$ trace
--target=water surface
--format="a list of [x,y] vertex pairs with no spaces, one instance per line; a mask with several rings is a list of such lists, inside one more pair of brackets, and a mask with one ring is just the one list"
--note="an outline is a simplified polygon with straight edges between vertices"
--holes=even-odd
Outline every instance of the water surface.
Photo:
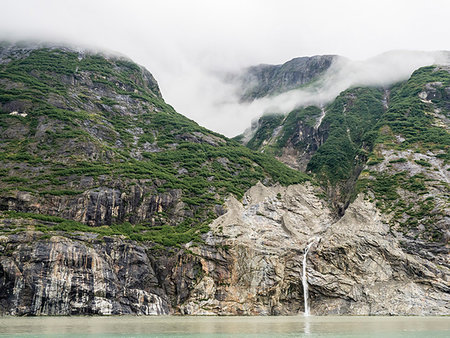
[[67,337],[450,337],[450,317],[305,317],[301,316],[277,317],[188,317],[165,316],[152,317],[114,316],[106,317],[0,317],[0,337],[59,337],[63,335]]

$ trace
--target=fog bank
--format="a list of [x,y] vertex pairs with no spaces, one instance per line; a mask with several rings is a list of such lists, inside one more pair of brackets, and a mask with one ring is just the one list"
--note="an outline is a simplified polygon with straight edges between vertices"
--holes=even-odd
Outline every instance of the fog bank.
[[234,88],[221,82],[216,74],[262,63],[279,64],[296,57],[313,55],[336,54],[355,60],[363,60],[388,50],[450,50],[449,35],[450,1],[446,0],[365,0],[245,0],[212,1],[208,0],[63,0],[0,0],[3,17],[0,21],[0,39],[24,40],[29,39],[76,45],[86,45],[94,48],[116,51],[145,66],[159,82],[163,96],[179,112],[207,127],[231,136],[239,133],[249,125],[251,119],[269,109],[289,110],[293,105],[303,102],[327,102],[339,90],[359,81],[386,83],[403,79],[408,76],[412,68],[428,63],[430,56],[414,56],[412,60],[401,61],[407,56],[381,56],[359,62],[337,65],[336,74],[330,74],[330,79],[339,79],[335,89],[332,83],[315,93],[291,93],[277,99],[256,101],[250,105],[236,104]]
[[312,105],[323,106],[330,102],[341,92],[351,87],[358,86],[377,86],[386,87],[409,78],[413,71],[423,66],[438,64],[450,64],[450,53],[441,51],[433,52],[405,51],[392,51],[361,61],[356,61],[343,57],[338,57],[329,68],[314,85],[296,90],[292,90],[279,95],[257,99],[251,102],[240,102],[239,88],[220,79],[221,77],[213,73],[189,71],[190,77],[182,80],[188,85],[179,88],[180,92],[170,94],[177,96],[178,105],[184,107],[185,111],[195,110],[200,116],[204,116],[203,123],[209,128],[229,136],[234,136],[242,132],[251,125],[251,121],[266,113],[288,113],[297,107]]

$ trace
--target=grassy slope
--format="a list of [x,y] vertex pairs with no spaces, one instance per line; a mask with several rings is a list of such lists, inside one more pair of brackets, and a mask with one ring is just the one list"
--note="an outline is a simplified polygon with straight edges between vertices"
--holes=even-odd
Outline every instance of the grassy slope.
[[[436,173],[448,166],[449,157],[450,137],[448,130],[440,123],[440,118],[434,114],[437,109],[448,118],[450,115],[448,109],[448,97],[446,97],[445,88],[450,86],[450,73],[445,70],[436,70],[435,66],[421,68],[414,72],[410,79],[392,88],[389,108],[377,125],[378,134],[373,151],[368,162],[368,168],[363,171],[358,183],[358,191],[370,191],[379,208],[384,212],[392,216],[390,224],[408,235],[434,241],[442,241],[444,232],[440,227],[441,223],[445,222],[446,206],[449,200],[448,185],[444,180],[437,178]],[[419,93],[425,91],[429,83],[441,82],[436,87],[440,94],[429,102],[420,99]],[[388,159],[383,157],[389,155]]]
[[373,144],[374,136],[374,126],[383,113],[382,98],[382,91],[374,88],[355,88],[344,91],[326,109],[327,113],[322,122],[328,134],[328,138],[313,156],[306,169],[315,173],[319,176],[321,180],[335,184],[339,181],[348,179],[352,175],[354,167],[362,162],[365,162],[365,154],[370,151]]
[[[419,69],[413,73],[409,80],[395,85],[390,90],[389,106],[386,110],[383,106],[384,97],[383,90],[375,88],[352,88],[343,92],[330,104],[326,107],[327,114],[323,120],[318,132],[326,140],[313,155],[307,167],[325,186],[337,188],[338,194],[331,197],[349,199],[364,191],[375,201],[380,209],[391,216],[391,225],[409,235],[433,241],[443,240],[442,226],[449,201],[448,185],[440,172],[448,168],[450,137],[444,120],[450,117],[448,91],[450,84],[450,75],[448,70],[432,66]],[[303,126],[312,126],[320,113],[319,108],[309,107],[295,110],[289,114],[284,119],[280,116],[268,116],[261,119],[259,128],[247,145],[253,149],[276,155],[280,154],[283,148],[287,146],[286,140],[293,140]],[[429,103],[418,95],[431,90],[433,97]],[[304,150],[301,143],[290,142],[290,146],[296,147],[301,154]],[[274,130],[281,126],[280,132],[274,137]],[[387,153],[390,158],[383,158]]]
[[[127,60],[92,54],[84,54],[58,49],[39,49],[18,53],[7,63],[0,64],[0,161],[0,197],[6,198],[20,191],[27,191],[42,204],[55,196],[78,197],[87,189],[80,185],[81,180],[92,179],[91,189],[97,186],[116,187],[119,181],[123,185],[144,184],[152,188],[154,195],[180,189],[185,208],[192,210],[191,215],[175,226],[168,228],[170,213],[161,212],[154,216],[160,219],[159,226],[150,228],[147,224],[115,226],[114,232],[169,244],[189,241],[207,229],[206,224],[215,216],[213,206],[222,204],[224,197],[231,193],[239,197],[258,180],[286,184],[299,183],[306,179],[305,175],[291,170],[272,158],[252,151],[233,141],[199,126],[194,122],[175,112],[160,96],[156,82],[149,80],[143,69]],[[58,225],[57,229],[88,230],[84,226],[73,221],[51,220]],[[10,115],[15,110],[28,113],[26,117]],[[24,217],[13,210],[8,216]],[[39,216],[30,213],[29,217],[39,221]],[[8,209],[3,202],[2,209]]]

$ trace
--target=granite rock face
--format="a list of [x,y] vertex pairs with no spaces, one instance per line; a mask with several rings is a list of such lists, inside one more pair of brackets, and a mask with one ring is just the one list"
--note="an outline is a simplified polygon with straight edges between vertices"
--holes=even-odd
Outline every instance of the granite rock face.
[[2,254],[0,264],[1,313],[18,315],[117,314],[215,314],[260,315],[298,314],[303,312],[302,262],[305,245],[314,240],[307,262],[311,314],[398,315],[450,314],[448,249],[444,246],[428,247],[429,256],[407,251],[404,247],[402,235],[389,230],[386,217],[380,213],[372,203],[360,196],[351,204],[342,218],[336,219],[326,203],[319,196],[321,190],[308,184],[285,187],[267,187],[259,184],[248,190],[241,203],[232,197],[226,202],[227,212],[213,222],[211,231],[204,236],[205,243],[197,246],[190,243],[174,251],[159,249],[151,245],[118,238],[84,234],[46,238],[36,231],[1,237]]

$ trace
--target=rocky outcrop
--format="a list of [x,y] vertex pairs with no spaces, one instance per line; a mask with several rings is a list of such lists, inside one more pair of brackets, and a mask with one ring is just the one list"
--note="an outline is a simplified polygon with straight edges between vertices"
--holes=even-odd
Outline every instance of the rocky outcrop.
[[[316,313],[340,314],[347,313],[362,315],[372,314],[381,315],[399,315],[406,314],[415,315],[448,314],[450,310],[448,293],[450,285],[448,281],[450,271],[448,264],[444,265],[434,264],[415,254],[407,253],[402,247],[402,239],[400,235],[392,233],[384,218],[371,203],[359,197],[347,210],[345,216],[333,225],[311,257],[312,268],[310,281],[313,295],[312,308]],[[440,256],[444,259],[447,251],[445,248]]]
[[[221,243],[229,246],[229,253],[233,259],[231,275],[217,283],[207,276],[199,283],[203,292],[200,298],[195,296],[180,307],[186,313],[214,313],[219,309],[236,314],[295,314],[303,311],[303,292],[301,278],[303,251],[311,238],[321,238],[308,255],[309,290],[311,298],[311,313],[316,314],[344,314],[367,315],[408,314],[420,315],[449,313],[449,266],[432,263],[402,249],[401,238],[390,231],[385,218],[374,205],[360,196],[348,209],[344,217],[337,221],[333,220],[331,212],[323,202],[315,196],[315,188],[308,186],[294,186],[287,188],[266,188],[261,185],[250,189],[242,204],[232,199],[228,203],[229,211],[214,223],[213,230],[224,237]],[[440,255],[442,263],[448,251],[444,249]],[[219,298],[211,299],[213,294],[220,294]],[[209,294],[205,295],[205,290],[209,290]]]
[[244,70],[242,74],[230,76],[230,80],[240,85],[240,93],[242,101],[249,101],[269,95],[277,94],[300,87],[313,81],[325,72],[338,57],[334,55],[319,55],[317,56],[295,58],[281,65],[268,65],[264,64],[250,67]]
[[265,115],[253,122],[251,128],[241,135],[241,142],[251,149],[271,154],[290,167],[302,171],[306,171],[307,166],[312,157],[323,143],[327,140],[329,133],[329,123],[321,124],[327,112],[324,108],[320,109],[318,107],[310,106],[311,107],[295,109],[286,116],[280,115]]
[[48,240],[39,240],[39,236],[33,232],[8,237],[7,243],[2,236],[2,244],[9,253],[0,257],[1,265],[0,271],[1,297],[1,312],[13,315],[35,315],[108,314],[169,314],[169,305],[163,291],[158,285],[157,278],[144,248],[134,243],[128,243],[119,239],[104,238],[98,241],[82,235],[78,240],[55,236]]
[[314,126],[308,125],[305,121],[299,120],[296,125],[295,132],[289,137],[281,151],[281,155],[275,157],[278,159],[292,168],[302,171],[306,171],[308,164],[312,157],[319,148],[326,140],[328,136],[327,126],[320,126],[321,122],[326,113],[324,109],[322,109],[322,114],[318,116],[316,124]]
[[162,225],[157,213],[165,212],[170,216],[171,224],[175,224],[185,217],[192,216],[192,211],[184,209],[185,205],[181,199],[181,191],[175,189],[162,193],[157,193],[155,187],[143,184],[138,185],[126,186],[126,184],[119,184],[114,188],[104,186],[100,187],[87,189],[76,196],[65,195],[61,196],[48,196],[37,198],[32,194],[22,191],[10,193],[9,198],[1,199],[0,210],[13,210],[21,212],[35,213],[47,215],[57,215],[93,226],[109,225],[116,223],[130,222],[135,223],[146,221],[153,225]]
[[92,234],[55,234],[50,239],[38,232],[4,235],[0,239],[1,250],[0,267],[1,313],[21,315],[42,314],[171,314],[226,314],[259,315],[295,314],[303,312],[303,291],[301,279],[303,250],[312,237],[317,239],[308,256],[307,265],[311,310],[312,314],[341,314],[374,315],[400,314],[419,315],[450,313],[448,249],[444,246],[433,250],[434,261],[404,249],[401,235],[391,232],[386,219],[372,203],[360,196],[351,204],[343,218],[336,220],[327,204],[320,198],[321,190],[309,184],[305,185],[266,187],[259,183],[248,191],[241,202],[231,197],[226,201],[227,212],[212,223],[210,232],[204,235],[204,243],[200,245],[191,242],[174,251],[115,237],[102,237]]

